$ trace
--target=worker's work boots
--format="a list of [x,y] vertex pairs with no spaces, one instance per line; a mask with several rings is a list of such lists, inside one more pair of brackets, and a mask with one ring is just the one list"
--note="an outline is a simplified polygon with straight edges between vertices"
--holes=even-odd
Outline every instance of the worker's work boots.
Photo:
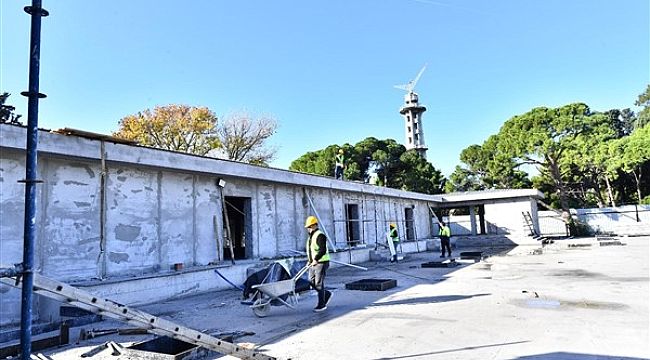
[[314,312],[321,312],[327,309],[327,305],[329,302],[331,298],[332,293],[329,291],[325,290],[324,299],[323,303],[321,304],[320,304],[313,309]]

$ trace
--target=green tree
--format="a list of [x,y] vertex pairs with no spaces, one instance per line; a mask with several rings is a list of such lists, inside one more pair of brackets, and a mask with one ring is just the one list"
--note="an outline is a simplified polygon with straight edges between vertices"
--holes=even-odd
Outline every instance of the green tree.
[[648,168],[650,164],[650,124],[637,129],[629,136],[621,138],[609,144],[609,165],[611,170],[619,169],[633,177],[636,189],[636,196],[637,202],[641,202],[648,193],[648,189],[644,188],[643,183],[644,169]]
[[527,173],[518,169],[518,164],[506,154],[499,150],[498,145],[498,136],[492,135],[480,146],[475,144],[468,147],[461,152],[460,159],[464,166],[457,167],[455,171],[450,177],[450,184],[446,190],[460,191],[481,190],[493,188],[530,188],[532,184]]
[[588,106],[582,103],[575,103],[556,108],[538,107],[524,114],[513,117],[502,126],[498,135],[498,149],[500,155],[513,160],[516,165],[531,164],[537,167],[538,171],[552,182],[553,188],[557,192],[561,209],[569,209],[569,189],[567,177],[570,170],[566,165],[570,163],[568,154],[575,146],[577,136],[587,136],[591,133],[594,123],[602,120],[602,116],[598,117],[593,116]]
[[401,164],[401,168],[396,179],[396,183],[394,187],[398,187],[404,190],[430,194],[438,194],[444,192],[445,181],[444,177],[440,171],[434,168],[432,164],[418,155],[417,151],[413,150],[409,150],[402,153],[399,159]]
[[15,107],[5,103],[11,94],[5,92],[0,95],[0,123],[21,124],[19,120],[22,115],[15,114]]
[[373,137],[369,137],[352,146],[348,144],[341,146],[331,145],[323,149],[307,153],[292,162],[289,169],[302,172],[330,176],[334,175],[335,155],[341,147],[344,151],[346,159],[345,179],[353,181],[368,181],[370,177],[370,170],[375,171],[380,181],[380,185],[401,189],[426,193],[440,193],[444,184],[444,179],[439,171],[426,161],[413,152],[407,152],[404,146],[392,139],[380,140]]
[[461,191],[459,192],[473,191],[484,190],[485,188],[479,177],[476,172],[471,171],[463,167],[456,165],[454,172],[450,176],[448,180],[445,185],[445,192],[449,193]]
[[611,110],[605,113],[595,113],[591,114],[587,132],[577,133],[573,140],[571,146],[567,146],[561,166],[567,170],[568,186],[571,190],[572,196],[580,200],[583,206],[592,206],[592,197],[600,208],[605,204],[601,183],[605,185],[608,202],[614,206],[616,202],[612,182],[618,175],[607,165],[609,157],[608,150],[608,142],[617,138],[628,134],[628,127],[620,121],[619,110]]
[[636,100],[635,105],[642,107],[642,110],[638,112],[637,116],[637,120],[634,126],[635,129],[639,129],[645,127],[650,121],[650,85],[648,85],[644,93],[640,94]]
[[168,105],[166,106],[157,106],[152,110],[148,109],[133,115],[129,115],[119,120],[119,129],[113,135],[124,139],[136,141],[142,145],[169,150],[180,151],[204,156],[213,149],[219,146],[216,134],[217,117],[212,111],[205,107],[194,107],[186,105]]

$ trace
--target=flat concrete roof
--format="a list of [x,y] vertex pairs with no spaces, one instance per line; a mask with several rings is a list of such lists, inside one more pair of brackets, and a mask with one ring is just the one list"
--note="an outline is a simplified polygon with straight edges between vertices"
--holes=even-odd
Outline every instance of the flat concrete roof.
[[[393,265],[387,262],[367,263],[368,272],[346,267],[330,268],[325,285],[334,292],[328,310],[322,313],[312,313],[316,300],[313,291],[301,297],[295,310],[283,306],[273,307],[267,318],[257,318],[247,306],[240,304],[241,292],[237,290],[217,292],[146,306],[142,309],[199,330],[210,329],[214,332],[249,331],[256,333],[237,340],[259,344],[259,350],[282,359],[525,359],[529,360],[558,359],[582,360],[649,359],[649,247],[650,237],[619,238],[626,246],[602,246],[594,239],[563,240],[545,248],[523,246],[506,249],[484,249],[485,260],[452,268],[420,268],[421,263],[439,259],[437,252],[410,254],[405,260]],[[111,339],[124,344],[145,339],[141,336],[113,336],[96,338],[63,348],[42,352],[54,359],[69,359]],[[383,292],[346,290],[344,284],[364,278],[397,279],[397,287]],[[97,355],[92,359],[114,359],[108,351]],[[115,327],[116,323],[107,321],[91,327]]]

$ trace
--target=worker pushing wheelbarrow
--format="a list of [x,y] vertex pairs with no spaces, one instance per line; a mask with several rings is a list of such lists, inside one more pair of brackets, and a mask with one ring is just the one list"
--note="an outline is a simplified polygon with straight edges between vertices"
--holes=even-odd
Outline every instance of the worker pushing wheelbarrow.
[[273,302],[275,301],[292,309],[294,309],[298,302],[298,293],[296,290],[296,284],[308,270],[311,264],[306,264],[290,279],[254,285],[252,287],[256,292],[253,297],[254,303],[250,306],[256,316],[260,317],[264,317],[268,315]]
[[[313,312],[318,312],[325,311],[332,294],[331,292],[325,289],[324,280],[330,261],[335,262],[331,260],[327,244],[327,238],[324,232],[319,230],[317,217],[313,216],[309,216],[305,222],[305,227],[309,234],[306,246],[307,263],[291,279],[253,285],[252,288],[257,290],[256,299],[251,307],[256,316],[262,317],[266,316],[270,310],[271,303],[275,300],[293,309],[297,303],[296,282],[309,270],[309,283],[318,293],[318,303]],[[350,266],[357,267],[357,266],[349,264],[343,264]]]

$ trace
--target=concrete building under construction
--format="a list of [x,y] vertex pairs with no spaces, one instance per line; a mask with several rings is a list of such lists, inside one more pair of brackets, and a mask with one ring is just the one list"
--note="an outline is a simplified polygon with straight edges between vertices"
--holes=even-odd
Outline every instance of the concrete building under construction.
[[[427,251],[437,247],[438,226],[432,215],[433,210],[469,208],[469,222],[453,225],[455,247],[485,245],[511,245],[536,242],[529,235],[521,213],[529,214],[533,228],[537,228],[537,200],[544,195],[533,189],[505,190],[455,194],[429,195],[277,169],[138,146],[107,136],[76,131],[57,133],[41,130],[39,134],[38,175],[43,182],[38,188],[36,258],[37,272],[126,304],[138,305],[181,295],[204,292],[228,287],[227,282],[215,275],[215,268],[234,282],[242,283],[246,277],[246,269],[266,260],[284,257],[293,250],[304,250],[305,237],[304,218],[316,214],[336,249],[332,259],[353,263],[368,261],[385,242],[389,222],[397,223],[403,253]],[[24,208],[24,185],[19,182],[25,175],[25,127],[0,123],[0,263],[5,267],[22,261]],[[15,324],[20,320],[20,290],[0,284],[0,325]],[[42,298],[35,298],[34,320],[48,321],[58,316],[58,304]]]

